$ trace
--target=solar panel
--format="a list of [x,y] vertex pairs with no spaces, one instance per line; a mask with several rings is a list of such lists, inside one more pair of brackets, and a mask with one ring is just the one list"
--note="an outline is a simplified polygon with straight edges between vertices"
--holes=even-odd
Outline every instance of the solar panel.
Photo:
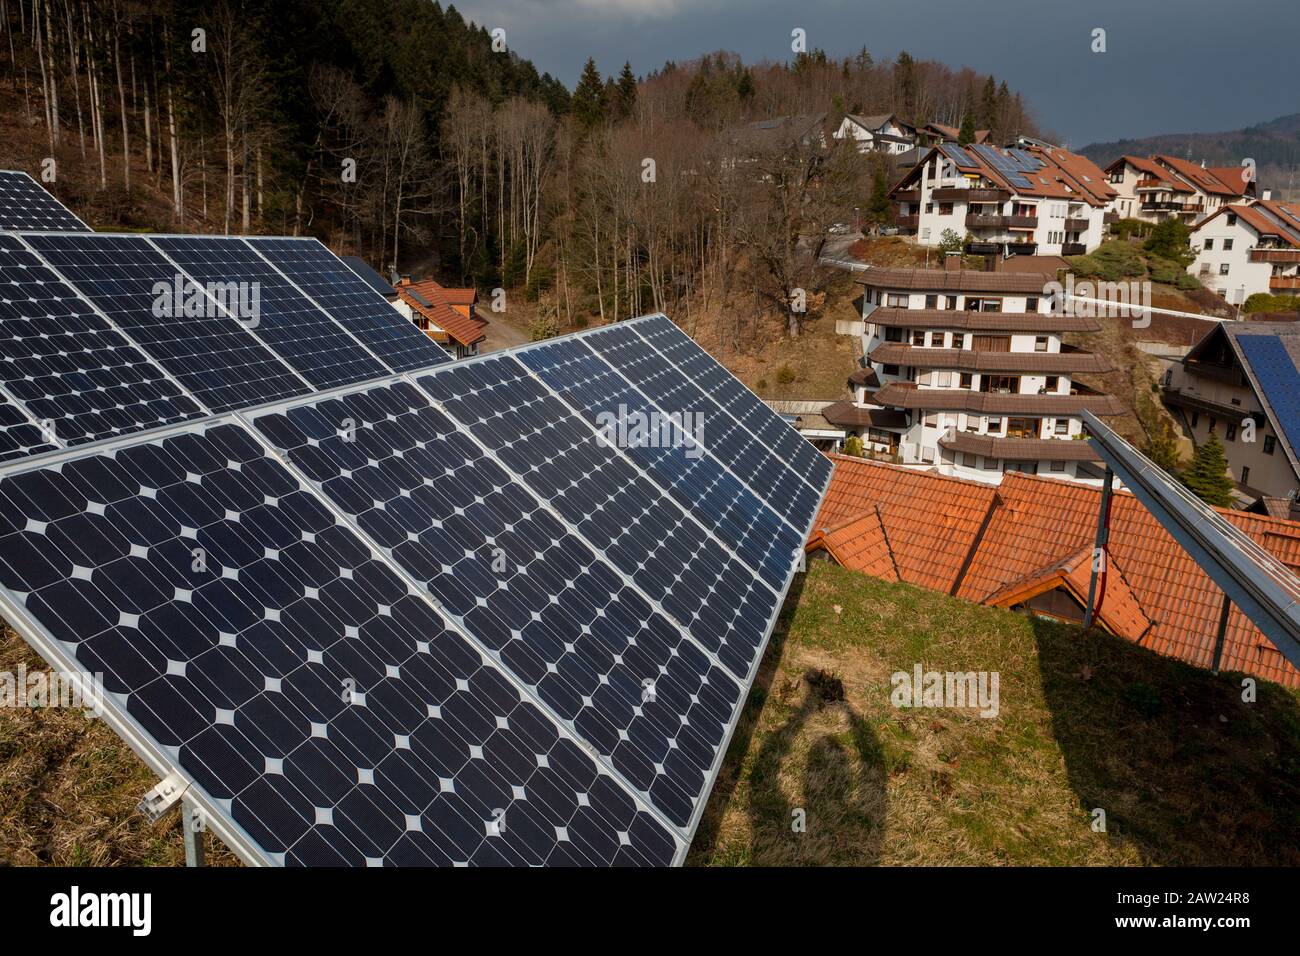
[[939,145],[941,151],[960,168],[978,168],[978,163],[961,146],[949,143],[944,143]]
[[399,313],[380,295],[341,260],[314,239],[257,238],[248,240],[271,264],[299,286],[310,291],[312,299],[350,332],[393,371],[398,372],[428,367],[449,360],[447,353]]
[[1033,184],[1024,176],[1022,171],[1033,171],[1040,165],[1035,161],[1029,162],[1024,158],[1018,158],[1012,154],[1016,151],[1005,152],[984,144],[976,144],[971,147],[1003,176],[1011,185],[1022,188],[1030,188]]
[[[611,391],[626,384],[576,339],[521,351],[518,359],[541,370],[538,382],[516,359],[508,357],[448,368],[420,378],[420,384],[540,497],[549,502],[576,531],[684,628],[708,654],[714,655],[735,676],[746,680],[754,669],[791,562],[793,544],[768,539],[734,555],[736,526],[728,521],[733,505],[727,494],[724,472],[708,458],[691,459],[651,445],[618,447],[617,439],[599,441],[587,395],[607,393],[610,408],[644,399]],[[769,546],[782,564],[774,583],[757,580],[745,557],[761,562]],[[578,381],[582,371],[567,360],[575,346],[608,374],[606,380]],[[763,510],[750,496],[741,523]],[[582,419],[570,412],[568,404],[580,410]]]
[[684,844],[468,639],[445,621],[381,555],[236,424],[207,422],[148,440],[125,440],[112,452],[69,453],[56,464],[18,464],[0,472],[0,592],[11,618],[36,621],[32,639],[52,664],[104,675],[106,716],[162,772],[182,772],[211,829],[258,862],[294,865],[569,864],[669,864],[684,854]]
[[[652,401],[664,415],[690,412],[702,417],[703,447],[714,457],[726,463],[759,499],[767,503],[802,543],[806,518],[809,523],[817,508],[823,488],[814,486],[813,479],[797,473],[768,449],[758,436],[746,428],[688,378],[656,349],[650,347],[634,325],[621,324],[596,330],[585,341]],[[769,410],[763,413],[763,420],[771,420],[777,428],[788,428]]]
[[0,380],[13,398],[23,403],[30,416],[67,446],[196,418],[205,411],[155,364],[150,361],[20,242],[16,235],[0,234]]
[[308,383],[264,346],[248,328],[203,296],[196,314],[185,314],[185,309],[158,310],[159,289],[180,289],[187,299],[195,293],[194,284],[147,239],[140,236],[32,234],[23,238],[87,300],[97,307],[210,410],[217,412],[269,402],[309,391]]
[[58,447],[50,442],[48,430],[44,431],[26,415],[19,406],[0,395],[0,461],[6,461],[54,450]]
[[1257,334],[1237,334],[1235,339],[1242,349],[1291,447],[1300,447],[1300,372],[1292,355],[1283,341],[1275,335]]
[[245,316],[258,337],[318,390],[380,377],[390,372],[368,349],[313,303],[306,296],[242,240],[234,237],[184,237],[158,237],[153,241],[192,278],[201,283],[235,283],[250,290],[246,311],[257,315]]
[[77,232],[90,232],[89,227],[36,182],[26,172],[10,171],[0,171],[0,231],[39,230]]
[[742,700],[741,687],[549,509],[414,386],[401,382],[259,415],[256,426],[376,543],[439,601],[443,612],[481,643],[558,720],[584,740],[612,772],[680,828],[686,827],[707,795],[707,785]]

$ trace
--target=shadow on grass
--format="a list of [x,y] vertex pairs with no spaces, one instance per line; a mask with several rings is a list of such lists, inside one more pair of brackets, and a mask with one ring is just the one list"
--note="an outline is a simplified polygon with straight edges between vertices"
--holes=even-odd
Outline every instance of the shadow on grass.
[[[868,865],[878,863],[884,830],[885,760],[873,729],[844,699],[842,684],[823,672],[810,672],[792,681],[787,674],[777,691],[779,704],[802,693],[781,725],[766,732],[756,754],[746,767],[758,725],[779,674],[792,617],[800,599],[805,575],[795,578],[734,735],[688,857],[688,865],[732,862],[721,842],[721,831],[743,776],[746,786],[742,799],[752,838],[747,861],[760,864],[841,862]],[[781,788],[782,769],[800,745],[807,749],[801,791],[805,806],[797,807]],[[819,712],[833,708],[845,714],[848,733],[826,733],[809,740],[809,723]],[[804,830],[793,828],[797,818]]]
[[1042,688],[1053,731],[1080,807],[1095,819],[1095,809],[1104,810],[1108,839],[1134,846],[1145,862],[1162,865],[1300,865],[1300,707],[1295,694],[1269,682],[1257,681],[1257,700],[1243,702],[1243,674],[1226,672],[1217,676],[1099,631],[1086,632],[1039,618],[1031,618],[1038,650]]

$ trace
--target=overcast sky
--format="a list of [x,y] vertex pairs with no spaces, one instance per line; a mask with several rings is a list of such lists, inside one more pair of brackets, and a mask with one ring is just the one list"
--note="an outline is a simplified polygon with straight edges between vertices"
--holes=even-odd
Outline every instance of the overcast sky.
[[[465,17],[489,28],[504,27],[509,47],[572,87],[587,56],[594,56],[603,74],[614,72],[627,60],[640,75],[672,59],[681,61],[724,48],[748,61],[789,59],[791,29],[806,29],[809,48],[822,47],[833,56],[845,56],[865,45],[878,60],[906,50],[914,56],[993,73],[1026,96],[1043,124],[1072,145],[1159,133],[1231,130],[1299,111],[1296,45],[1300,32],[1300,0],[469,0],[455,4]],[[1092,53],[1092,30],[1105,29],[1106,53]]]

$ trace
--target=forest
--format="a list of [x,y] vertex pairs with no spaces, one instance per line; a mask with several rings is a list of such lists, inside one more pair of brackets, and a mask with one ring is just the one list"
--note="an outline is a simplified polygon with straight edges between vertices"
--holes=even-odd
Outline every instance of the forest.
[[[426,272],[446,281],[518,290],[556,330],[663,309],[688,325],[706,316],[733,345],[752,333],[760,316],[777,314],[794,335],[820,284],[812,251],[834,223],[886,223],[894,169],[828,137],[844,113],[894,113],[918,125],[930,121],[994,130],[994,139],[1041,134],[1021,96],[993,77],[899,54],[877,60],[867,49],[839,59],[819,50],[752,65],[725,51],[668,63],[638,77],[629,64],[599,64],[595,50],[572,91],[506,46],[489,25],[472,24],[453,7],[423,0],[162,0],[0,0],[0,97],[7,125],[26,129],[0,155],[22,169],[55,171],[51,188],[100,229],[315,235],[340,254],[361,254],[381,270]],[[812,117],[826,134],[825,144],[755,136],[753,122],[786,116]]]

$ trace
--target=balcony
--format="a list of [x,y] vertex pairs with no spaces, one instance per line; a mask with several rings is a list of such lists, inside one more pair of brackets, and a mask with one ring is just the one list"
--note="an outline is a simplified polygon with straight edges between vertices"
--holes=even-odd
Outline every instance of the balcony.
[[919,215],[917,214],[902,216],[897,216],[895,220],[896,224],[900,230],[914,230],[918,228],[919,224]]
[[972,241],[965,244],[965,252],[970,255],[997,255],[1002,253],[1002,244],[999,242],[990,242]]
[[1146,201],[1141,204],[1141,209],[1148,212],[1159,211],[1175,212],[1181,214],[1189,214],[1200,213],[1203,209],[1203,203],[1187,203],[1172,201]]
[[1085,244],[1081,243],[1063,243],[1062,248],[1062,255],[1067,256],[1072,256],[1085,255],[1087,250]]
[[965,225],[969,228],[1006,228],[1011,217],[994,214],[968,214],[965,218]]
[[921,193],[919,189],[910,189],[908,190],[897,191],[892,194],[892,198],[898,202],[920,203],[921,199]]
[[1103,223],[1109,225],[1118,222],[1121,218],[1119,213],[1115,211],[1111,211],[1109,212],[1105,212],[1103,216]]
[[1287,264],[1300,263],[1300,249],[1268,249],[1254,248],[1249,251],[1249,261],[1257,263],[1274,263]]
[[1138,192],[1149,191],[1172,191],[1175,187],[1171,181],[1152,178],[1144,178],[1138,180],[1136,184],[1136,189]]
[[1075,218],[1067,218],[1064,223],[1064,229],[1068,232],[1084,232],[1089,228],[1090,224],[1089,219]]
[[1007,227],[1011,229],[1024,230],[1033,230],[1037,228],[1038,222],[1036,216],[1018,215],[1005,216]]
[[1272,276],[1269,281],[1269,290],[1286,291],[1291,291],[1300,290],[1300,276]]
[[941,187],[933,190],[932,199],[937,202],[942,201],[967,202],[971,203],[980,202],[1001,203],[1010,199],[1010,193],[1006,190],[990,188]]
[[1037,244],[1033,242],[1027,241],[1022,242],[1018,241],[1012,241],[1007,243],[1007,251],[1009,255],[1032,255],[1036,254],[1037,248]]

